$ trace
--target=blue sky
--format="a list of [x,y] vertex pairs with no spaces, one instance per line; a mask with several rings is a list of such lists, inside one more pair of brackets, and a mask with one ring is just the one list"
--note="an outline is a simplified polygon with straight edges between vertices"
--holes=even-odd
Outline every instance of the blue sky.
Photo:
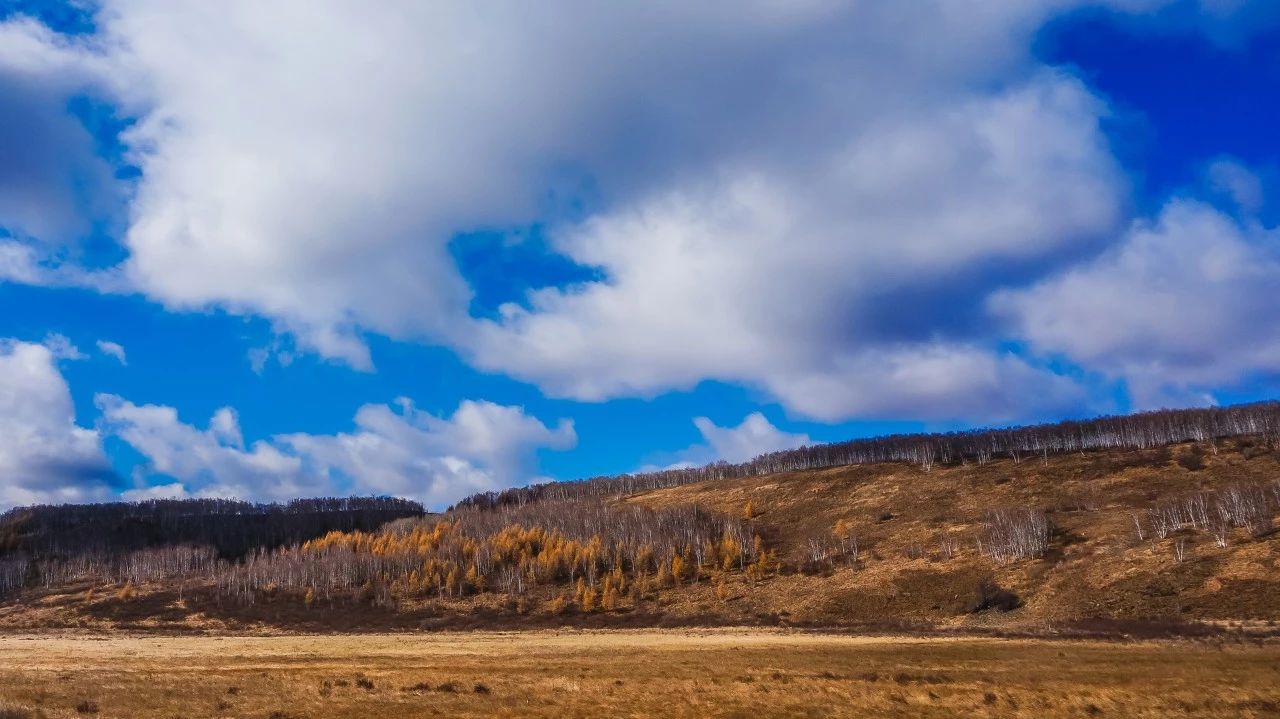
[[396,493],[441,506],[475,490],[749,456],[806,442],[1274,397],[1280,361],[1280,240],[1275,193],[1280,156],[1280,10],[1266,1],[991,2],[980,16],[966,3],[700,6],[653,4],[501,6],[307,3],[298,7],[108,0],[98,4],[0,3],[0,505],[158,496],[234,495],[266,500],[311,494]]

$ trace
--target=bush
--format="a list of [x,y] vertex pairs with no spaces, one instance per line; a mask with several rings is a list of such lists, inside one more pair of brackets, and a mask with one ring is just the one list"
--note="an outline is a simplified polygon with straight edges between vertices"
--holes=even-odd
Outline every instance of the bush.
[[1004,612],[1022,607],[1022,600],[1015,594],[1001,588],[993,582],[989,580],[981,582],[975,589],[972,598],[966,607],[966,611],[970,613],[977,613],[993,609]]
[[0,719],[32,719],[33,713],[25,708],[4,704],[0,706]]
[[1203,470],[1206,466],[1204,451],[1199,445],[1195,445],[1187,451],[1179,456],[1177,460],[1178,465],[1190,471],[1198,471]]

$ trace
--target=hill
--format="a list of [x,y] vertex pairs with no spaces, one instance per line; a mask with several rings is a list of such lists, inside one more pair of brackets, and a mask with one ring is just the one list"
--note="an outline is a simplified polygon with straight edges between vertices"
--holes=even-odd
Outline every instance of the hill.
[[[914,459],[777,470],[709,468],[678,474],[604,479],[470,498],[443,515],[402,518],[381,525],[313,534],[310,538],[190,566],[163,557],[196,548],[185,543],[126,553],[123,560],[97,562],[91,557],[28,557],[24,582],[0,603],[0,628],[119,627],[176,630],[268,629],[324,630],[501,626],[593,626],[746,624],[974,632],[1208,632],[1230,627],[1254,634],[1275,633],[1280,611],[1280,539],[1273,524],[1280,511],[1280,457],[1274,435],[1243,422],[1187,442],[1181,435],[1202,432],[1189,414],[1169,413],[1111,420],[1098,426],[1111,446],[1096,447],[1078,423],[1017,430],[874,440],[879,447],[910,448],[913,442],[934,442],[932,451],[914,450]],[[1041,452],[1014,447],[988,448],[993,437],[1039,437]],[[1265,417],[1276,411],[1269,406],[1209,411]],[[1113,430],[1121,422],[1142,430],[1126,436]]]

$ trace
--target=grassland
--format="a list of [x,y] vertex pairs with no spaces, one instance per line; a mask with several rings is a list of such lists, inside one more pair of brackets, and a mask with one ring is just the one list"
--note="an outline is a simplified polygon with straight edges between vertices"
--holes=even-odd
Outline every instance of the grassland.
[[255,717],[268,718],[537,716],[548,717],[648,716],[700,717],[835,716],[935,717],[942,716],[1133,716],[1280,716],[1280,645],[1194,642],[1103,642],[976,638],[861,637],[765,630],[564,631],[305,636],[195,637],[67,635],[0,636],[0,708],[2,717]]

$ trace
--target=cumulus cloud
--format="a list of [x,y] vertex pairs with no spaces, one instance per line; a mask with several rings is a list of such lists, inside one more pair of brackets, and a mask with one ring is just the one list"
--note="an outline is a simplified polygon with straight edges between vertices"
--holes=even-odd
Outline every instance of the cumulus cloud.
[[[271,500],[338,494],[384,494],[414,498],[439,507],[468,494],[512,486],[532,480],[537,449],[569,449],[577,442],[572,422],[564,419],[553,429],[518,408],[467,399],[448,419],[421,412],[405,399],[395,408],[384,405],[365,405],[356,412],[353,432],[332,435],[284,434],[245,445],[236,412],[228,407],[217,410],[204,430],[183,422],[172,407],[134,404],[114,395],[98,395],[106,431],[124,440],[145,457],[148,463],[138,470],[138,486],[125,496],[219,496]],[[157,473],[179,481],[149,487],[145,481]]]
[[808,445],[812,443],[808,435],[784,432],[776,427],[760,412],[753,412],[746,416],[737,427],[720,427],[706,417],[696,417],[693,422],[702,436],[706,453],[702,453],[701,448],[692,448],[691,452],[700,455],[687,457],[694,463],[725,461],[733,463],[743,462],[766,453]]
[[[944,0],[921,12],[892,5],[754,2],[690,7],[686,4],[533,5],[482,13],[469,4],[378,3],[375,7],[331,4],[296,13],[254,2],[207,5],[150,0],[108,0],[97,13],[98,34],[83,42],[55,41],[27,20],[6,28],[33,50],[22,57],[53,57],[57,77],[103,76],[100,90],[139,121],[122,136],[142,174],[132,204],[125,270],[131,284],[174,308],[217,306],[271,317],[306,347],[363,368],[371,365],[362,331],[472,345],[466,311],[471,293],[447,254],[446,242],[458,230],[537,222],[547,191],[566,175],[591,177],[614,210],[565,241],[579,244],[674,202],[712,212],[757,178],[767,193],[781,183],[773,217],[742,214],[703,223],[720,246],[715,257],[681,256],[678,246],[658,248],[674,263],[696,263],[732,252],[742,232],[775,246],[786,237],[804,259],[782,268],[788,282],[834,245],[863,247],[854,259],[891,254],[890,240],[910,235],[915,257],[896,274],[947,270],[954,249],[969,260],[1032,256],[1109,220],[1113,177],[1093,129],[1097,107],[1079,87],[1065,80],[1033,80],[1027,88],[990,96],[986,87],[1024,83],[1029,35],[1064,2],[996,2],[979,15]],[[931,213],[916,192],[935,200],[968,173],[979,177],[975,189]],[[621,261],[606,239],[600,248],[565,248],[576,261],[607,265]],[[1070,189],[1059,203],[1024,202],[1044,181]],[[961,222],[953,235],[929,239],[925,227]],[[681,376],[622,383],[669,385],[687,381]],[[999,247],[1029,230],[1028,248]],[[1053,219],[1069,220],[1061,232],[1038,232]],[[862,223],[850,221],[863,208],[884,208]],[[1046,128],[1043,145],[1028,134],[1039,122]],[[804,197],[833,179],[837,183],[810,200]],[[933,170],[943,179],[913,188]],[[849,266],[855,283],[873,275]],[[963,242],[993,236],[971,252]],[[489,365],[497,348],[476,350]],[[829,270],[820,290],[834,293]]]
[[962,332],[966,301],[941,302],[951,287],[956,301],[995,264],[1019,266],[1107,232],[1117,220],[1120,191],[1114,166],[1096,125],[1102,108],[1076,80],[1050,72],[997,96],[929,109],[927,116],[909,115],[853,135],[834,153],[808,167],[731,172],[706,184],[662,194],[623,212],[593,218],[558,235],[558,248],[581,264],[602,268],[601,281],[536,293],[529,308],[509,304],[498,321],[481,321],[474,335],[474,361],[536,382],[554,394],[593,400],[691,385],[706,377],[746,381],[764,387],[798,412],[826,419],[873,413],[902,413],[928,417],[963,410],[969,418],[997,418],[1028,404],[1027,384],[1061,382],[1015,358],[996,356],[959,336],[939,337],[938,332]]
[[114,358],[122,365],[127,365],[127,358],[125,348],[120,344],[112,341],[99,339],[96,343],[97,349],[102,354]]
[[[114,186],[111,166],[99,156],[93,138],[84,125],[67,112],[68,97],[91,91],[102,79],[95,69],[96,58],[82,48],[75,47],[33,20],[20,18],[0,24],[0,116],[5,118],[0,129],[0,226],[16,237],[37,237],[48,243],[63,246],[88,230],[93,220],[110,216],[119,189]],[[16,244],[4,252],[5,244],[0,244],[0,257],[14,253]],[[6,263],[0,258],[0,279]]]
[[1058,354],[1114,377],[1127,380],[1136,405],[1146,408],[1206,399],[1210,388],[1234,384],[1254,373],[1275,373],[1280,364],[1280,316],[1274,311],[1280,292],[1280,232],[1251,221],[1238,221],[1205,204],[1189,200],[1171,201],[1155,221],[1136,223],[1119,245],[1091,262],[1065,271],[1025,289],[1002,292],[992,298],[992,310],[1007,317],[1038,352]]
[[[210,4],[167,0],[103,0],[93,36],[65,40],[24,19],[0,25],[11,41],[0,57],[0,71],[48,78],[53,98],[85,85],[137,120],[120,138],[141,175],[130,187],[124,263],[109,274],[76,275],[29,239],[0,245],[0,277],[32,282],[123,283],[174,309],[220,308],[269,318],[302,349],[371,369],[367,333],[451,345],[477,366],[535,382],[550,394],[589,400],[653,394],[712,378],[757,386],[797,412],[825,420],[873,414],[988,421],[1049,412],[1080,400],[1078,387],[1031,361],[994,350],[1000,342],[982,308],[992,282],[1033,278],[1058,263],[1090,255],[1124,224],[1126,183],[1098,127],[1107,109],[1078,79],[1038,64],[1030,50],[1037,31],[1052,17],[1085,6],[1143,14],[1172,5],[1164,0],[992,0],[977,9],[965,2],[526,3],[487,8],[464,2],[307,3],[305,9],[243,0]],[[458,231],[547,225],[555,251],[599,277],[577,286],[544,288],[486,320],[469,316],[472,291],[448,252]],[[53,104],[40,94],[20,109],[35,118]]]
[[99,433],[77,425],[69,388],[56,364],[57,356],[47,345],[3,339],[0,343],[0,508],[16,505],[39,503],[69,503],[91,501],[109,496],[107,481],[113,472],[103,453]]

